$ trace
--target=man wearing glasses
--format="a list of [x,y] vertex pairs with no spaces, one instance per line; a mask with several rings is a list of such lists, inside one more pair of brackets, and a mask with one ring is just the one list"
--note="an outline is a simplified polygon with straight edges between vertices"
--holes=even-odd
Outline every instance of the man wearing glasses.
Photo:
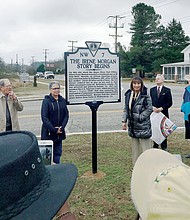
[[0,132],[7,131],[11,131],[20,130],[17,112],[23,110],[23,106],[21,102],[19,101],[17,97],[13,91],[12,86],[9,80],[10,79],[0,79]]
[[66,101],[60,94],[60,86],[59,82],[50,82],[49,86],[50,94],[45,96],[45,97],[42,103],[41,112],[42,124],[41,135],[41,139],[44,140],[52,140],[53,142],[53,162],[57,164],[61,163],[60,162],[60,158],[62,154],[62,140],[66,138],[65,129],[66,126],[69,118],[69,113],[67,108]]

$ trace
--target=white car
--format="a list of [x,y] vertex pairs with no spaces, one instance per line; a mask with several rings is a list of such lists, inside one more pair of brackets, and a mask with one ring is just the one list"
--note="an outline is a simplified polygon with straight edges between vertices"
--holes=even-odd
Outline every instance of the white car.
[[37,72],[36,75],[37,78],[43,78],[44,76],[43,72]]
[[54,79],[54,73],[51,71],[45,71],[44,76],[45,79]]

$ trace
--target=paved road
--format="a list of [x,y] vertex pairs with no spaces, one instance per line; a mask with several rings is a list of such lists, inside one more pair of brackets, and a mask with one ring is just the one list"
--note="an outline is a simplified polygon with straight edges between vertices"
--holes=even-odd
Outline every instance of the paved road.
[[[116,103],[102,104],[99,108],[97,112],[98,126],[98,131],[108,131],[121,130],[122,111],[124,106],[123,97],[124,92],[128,89],[130,83],[122,83],[122,100],[120,103]],[[89,107],[85,105],[71,105],[67,107],[69,108],[70,116],[69,122],[66,128],[67,133],[90,132],[92,128],[91,125],[91,119],[92,115]],[[19,117],[20,125],[22,130],[29,130],[36,134],[36,135],[40,135],[41,123],[40,112],[41,104],[42,100],[36,100],[38,101],[24,102],[24,110],[19,113]],[[184,127],[183,117],[183,113],[180,112],[180,107],[181,105],[183,92],[186,85],[182,84],[176,84],[165,84],[170,87],[172,91],[173,99],[174,104],[170,110],[170,117],[173,122],[179,127]],[[155,85],[149,82],[145,84],[149,88]]]

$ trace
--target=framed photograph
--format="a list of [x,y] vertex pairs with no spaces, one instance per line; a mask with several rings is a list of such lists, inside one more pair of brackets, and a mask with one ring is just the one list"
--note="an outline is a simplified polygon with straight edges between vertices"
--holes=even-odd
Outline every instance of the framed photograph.
[[45,165],[49,165],[53,164],[53,141],[49,140],[38,140],[38,143],[40,151],[43,161]]

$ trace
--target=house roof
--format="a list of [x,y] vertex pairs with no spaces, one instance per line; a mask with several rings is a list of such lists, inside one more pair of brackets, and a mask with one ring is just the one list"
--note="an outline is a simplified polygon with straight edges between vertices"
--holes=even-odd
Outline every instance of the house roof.
[[188,46],[181,51],[181,53],[185,53],[188,49],[190,52],[190,43]]
[[184,62],[171,63],[167,64],[162,64],[160,65],[164,67],[168,67],[181,66],[190,66],[190,62],[186,61]]
[[[190,66],[190,61],[186,60],[188,61],[174,63],[162,64],[160,65],[163,67],[167,67],[182,66]],[[181,51],[181,53],[186,53],[188,50],[190,53],[190,43],[188,46]]]

